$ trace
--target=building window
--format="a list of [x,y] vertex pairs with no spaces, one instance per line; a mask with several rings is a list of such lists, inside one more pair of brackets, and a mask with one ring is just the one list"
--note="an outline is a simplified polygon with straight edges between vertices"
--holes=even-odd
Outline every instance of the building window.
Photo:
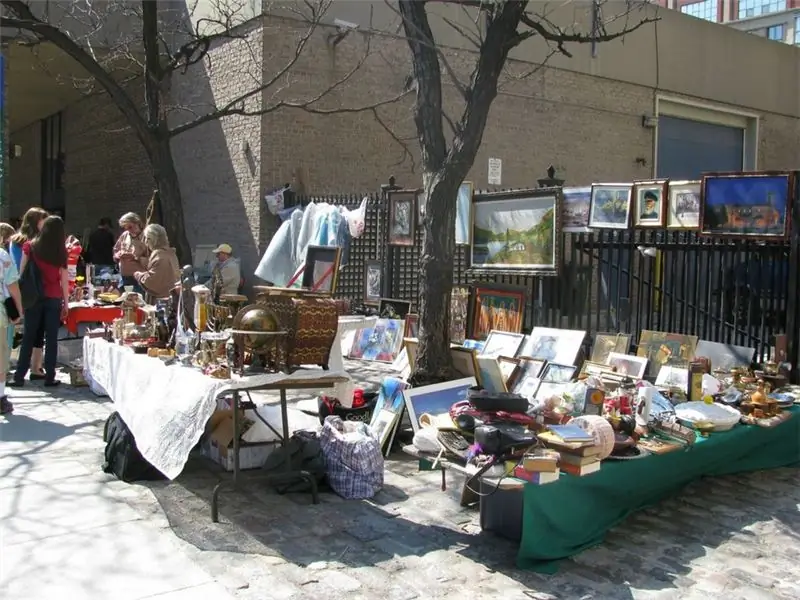
[[740,0],[738,8],[738,18],[741,19],[778,12],[786,10],[787,4],[787,0]]
[[800,16],[796,16],[798,17],[795,17],[794,36],[794,44],[796,45],[800,45]]
[[785,26],[782,24],[778,24],[767,28],[767,38],[771,40],[784,42],[785,34]]
[[719,0],[705,0],[700,2],[696,2],[691,4],[686,4],[680,7],[681,12],[690,16],[714,22],[718,22],[718,14]]

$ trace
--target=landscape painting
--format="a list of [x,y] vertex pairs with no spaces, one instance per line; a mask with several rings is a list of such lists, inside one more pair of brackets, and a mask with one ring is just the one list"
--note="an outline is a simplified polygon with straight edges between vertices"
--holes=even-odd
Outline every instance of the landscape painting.
[[589,227],[604,229],[627,229],[630,221],[631,200],[632,192],[632,184],[594,184],[592,188],[591,206],[589,222]]
[[486,270],[510,270],[531,272],[542,275],[556,275],[558,262],[556,241],[560,233],[560,194],[548,189],[543,192],[534,190],[520,192],[485,195],[476,199],[473,205],[473,225],[472,264],[474,268]]
[[591,187],[580,187],[570,188],[563,188],[562,228],[564,232],[584,232],[588,231],[588,226],[591,202]]
[[700,230],[702,234],[711,235],[769,239],[783,239],[788,236],[793,177],[788,173],[760,173],[758,174],[710,174],[704,176],[701,189]]

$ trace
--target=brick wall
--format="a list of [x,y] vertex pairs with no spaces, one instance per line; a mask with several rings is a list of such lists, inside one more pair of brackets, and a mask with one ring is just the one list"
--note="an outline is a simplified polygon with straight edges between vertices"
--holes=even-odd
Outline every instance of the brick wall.
[[22,146],[22,157],[9,160],[9,184],[8,188],[9,198],[8,217],[12,219],[22,216],[27,209],[41,204],[41,127],[38,122],[12,133],[9,137],[10,144]]

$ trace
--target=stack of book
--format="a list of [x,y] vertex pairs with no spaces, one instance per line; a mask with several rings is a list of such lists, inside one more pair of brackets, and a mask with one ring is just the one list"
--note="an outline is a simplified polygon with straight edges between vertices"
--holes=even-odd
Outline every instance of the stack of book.
[[562,472],[577,476],[585,476],[600,470],[600,463],[599,456],[600,448],[595,445],[593,436],[577,426],[573,425],[558,426],[549,426],[547,431],[539,434],[539,439],[559,453],[559,467]]
[[532,483],[541,485],[557,481],[559,476],[559,456],[558,452],[542,449],[536,449],[525,454],[519,464],[514,467],[513,474],[516,478]]

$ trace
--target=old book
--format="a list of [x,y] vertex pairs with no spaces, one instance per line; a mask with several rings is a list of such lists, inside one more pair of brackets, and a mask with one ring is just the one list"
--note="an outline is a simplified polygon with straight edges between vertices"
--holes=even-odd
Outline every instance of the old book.
[[583,466],[597,461],[597,455],[586,456],[582,456],[564,452],[560,453],[559,463],[562,465],[566,464],[576,466]]
[[571,475],[578,476],[585,476],[596,472],[600,470],[600,466],[601,464],[599,460],[594,461],[580,466],[566,463],[561,464],[560,470]]
[[519,464],[514,470],[513,474],[515,478],[520,479],[533,484],[541,485],[557,481],[559,477],[559,472],[557,468],[555,472],[531,472],[527,471]]
[[562,442],[559,437],[549,432],[543,432],[537,435],[541,441],[547,444],[547,446],[560,452],[566,452],[580,456],[589,456],[599,454],[600,448],[592,443],[578,442]]
[[531,472],[556,472],[558,469],[559,454],[554,451],[541,449],[537,449],[524,455],[521,464],[522,468],[526,471]]

